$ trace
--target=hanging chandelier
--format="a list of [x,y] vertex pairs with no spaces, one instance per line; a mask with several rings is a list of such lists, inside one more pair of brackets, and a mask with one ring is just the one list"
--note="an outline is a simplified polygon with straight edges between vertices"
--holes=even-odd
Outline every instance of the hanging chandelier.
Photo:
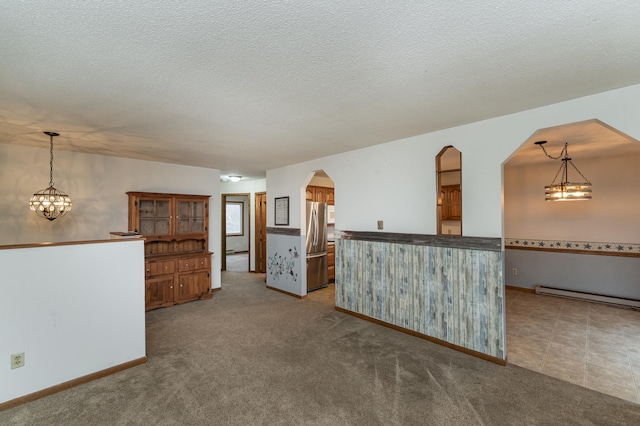
[[59,217],[63,216],[72,209],[72,203],[70,197],[66,194],[60,191],[54,187],[53,176],[53,137],[60,135],[54,132],[43,132],[50,137],[50,178],[49,187],[35,193],[29,203],[30,209],[37,215],[52,221]]
[[[561,164],[551,184],[545,186],[545,201],[569,201],[588,200],[592,199],[592,185],[574,164],[568,154],[568,143],[565,143],[564,148],[557,157],[552,156],[548,154],[544,146],[548,141],[539,141],[534,143],[540,146],[547,157],[554,160],[561,160]],[[569,182],[568,169],[569,163],[582,178],[585,182]],[[560,175],[560,182],[556,181]]]

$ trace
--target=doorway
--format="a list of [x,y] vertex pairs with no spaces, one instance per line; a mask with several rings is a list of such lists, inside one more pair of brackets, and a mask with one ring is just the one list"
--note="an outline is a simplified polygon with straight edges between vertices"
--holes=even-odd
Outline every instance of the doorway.
[[250,211],[249,194],[245,193],[237,194],[222,194],[222,201],[221,224],[222,229],[221,250],[223,255],[221,257],[221,271],[248,272],[250,267],[250,261],[249,256],[251,240],[250,236],[249,215]]
[[[590,294],[621,297],[632,300],[640,299],[636,286],[637,278],[628,279],[624,271],[629,270],[637,276],[639,265],[628,253],[618,253],[624,249],[622,242],[637,241],[640,236],[634,219],[639,212],[636,204],[627,202],[637,196],[638,176],[625,173],[640,161],[640,144],[596,119],[544,129],[538,129],[503,165],[503,206],[505,253],[505,298],[507,354],[510,363],[607,394],[639,403],[640,388],[635,379],[640,373],[640,356],[635,346],[640,328],[640,311],[587,301]],[[546,201],[545,187],[553,183],[557,174],[563,148],[567,142],[573,155],[573,160],[581,172],[574,172],[573,183],[586,176],[594,182],[593,200]],[[535,284],[573,292],[572,299],[534,293]],[[547,141],[546,149],[553,155],[547,157],[536,141]],[[601,148],[604,140],[610,149]]]
[[305,198],[307,215],[302,225],[306,227],[307,242],[306,246],[307,290],[308,295],[314,294],[314,298],[325,298],[335,305],[335,242],[334,238],[335,226],[335,186],[333,180],[322,170],[317,170],[309,178],[305,191]]

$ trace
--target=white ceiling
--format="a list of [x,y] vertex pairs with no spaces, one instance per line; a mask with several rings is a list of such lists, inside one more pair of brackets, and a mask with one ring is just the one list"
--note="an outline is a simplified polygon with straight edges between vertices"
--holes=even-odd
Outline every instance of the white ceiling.
[[515,2],[491,0],[439,1],[304,0],[282,1],[56,0],[2,0],[0,10],[0,142],[43,147],[49,145],[43,130],[59,131],[55,148],[221,169],[222,173],[259,177],[268,169],[634,84],[640,83],[640,2],[636,0],[609,2],[598,0],[544,0]]

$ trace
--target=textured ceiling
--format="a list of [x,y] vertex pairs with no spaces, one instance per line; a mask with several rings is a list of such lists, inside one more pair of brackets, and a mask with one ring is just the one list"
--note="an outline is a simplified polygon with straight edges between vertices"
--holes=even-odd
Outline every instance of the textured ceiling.
[[55,148],[222,169],[222,173],[261,177],[267,169],[549,104],[640,82],[640,1],[605,2],[601,0],[516,2],[489,0],[445,1],[300,0],[296,1],[226,1],[108,0],[89,2],[83,0],[1,1],[0,10],[0,142],[44,147],[49,143],[44,130],[59,131]]

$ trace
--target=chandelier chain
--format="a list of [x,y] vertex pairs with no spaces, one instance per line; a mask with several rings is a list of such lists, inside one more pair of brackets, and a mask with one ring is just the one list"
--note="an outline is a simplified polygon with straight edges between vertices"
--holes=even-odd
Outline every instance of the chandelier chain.
[[545,148],[543,144],[538,145],[542,148],[542,149],[544,153],[547,157],[551,159],[556,160],[560,159],[564,157],[568,157],[568,143],[565,143],[565,144],[562,150],[558,156],[553,156],[548,153]]
[[50,179],[49,186],[52,187],[54,186],[53,177],[53,135],[50,135]]
[[579,175],[583,178],[585,182],[590,183],[590,182],[582,173],[577,167],[577,165],[576,167],[570,159],[569,161],[568,161],[575,170],[576,171],[577,171]]
[[[564,164],[561,164],[560,168],[557,171],[555,175],[553,181],[552,179],[552,184],[555,184],[559,174],[563,171],[564,167]],[[564,183],[565,179],[564,172],[563,173],[563,177],[561,183]]]

